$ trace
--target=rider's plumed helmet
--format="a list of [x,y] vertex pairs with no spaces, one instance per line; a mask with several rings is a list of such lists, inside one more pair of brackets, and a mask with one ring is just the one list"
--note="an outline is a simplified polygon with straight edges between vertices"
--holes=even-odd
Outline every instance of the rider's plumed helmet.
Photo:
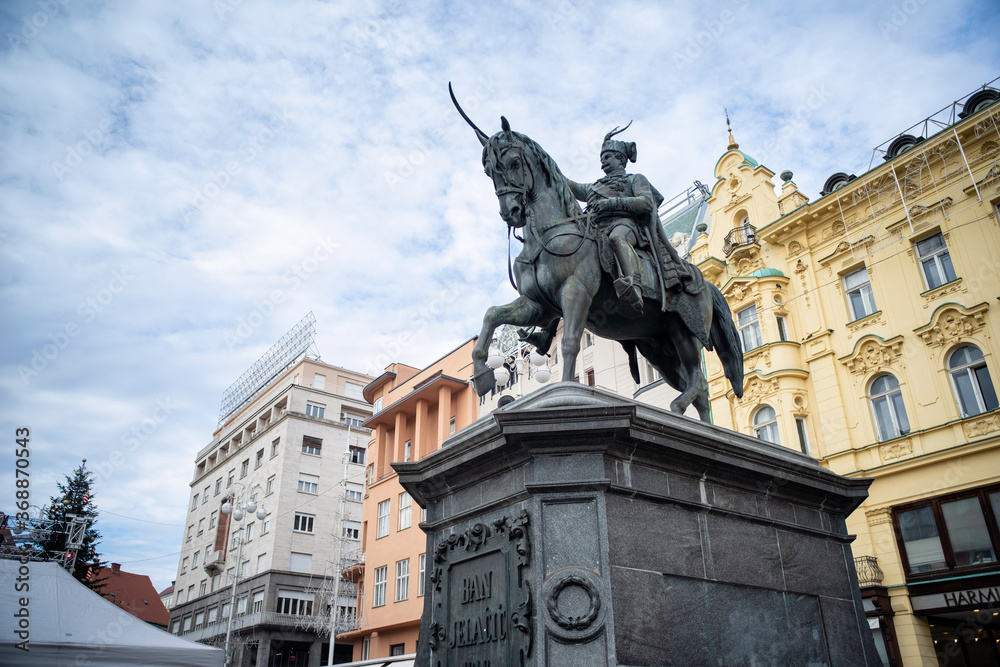
[[609,151],[620,154],[623,164],[626,160],[636,163],[637,151],[636,142],[625,142],[613,139],[612,137],[624,131],[631,125],[631,122],[623,128],[618,127],[606,134],[601,149],[601,153]]

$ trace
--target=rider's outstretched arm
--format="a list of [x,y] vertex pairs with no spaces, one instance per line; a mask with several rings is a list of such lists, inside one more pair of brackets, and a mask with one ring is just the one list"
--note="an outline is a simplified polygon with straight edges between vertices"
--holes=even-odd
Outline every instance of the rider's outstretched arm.
[[567,178],[566,180],[575,198],[580,201],[586,202],[587,200],[590,185],[575,182]]

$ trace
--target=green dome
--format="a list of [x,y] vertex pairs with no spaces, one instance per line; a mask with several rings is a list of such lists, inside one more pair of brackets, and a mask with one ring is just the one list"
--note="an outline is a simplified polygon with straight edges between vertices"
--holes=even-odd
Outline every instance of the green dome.
[[749,277],[763,278],[768,277],[786,277],[780,270],[771,268],[765,268],[752,272],[754,273],[749,274]]

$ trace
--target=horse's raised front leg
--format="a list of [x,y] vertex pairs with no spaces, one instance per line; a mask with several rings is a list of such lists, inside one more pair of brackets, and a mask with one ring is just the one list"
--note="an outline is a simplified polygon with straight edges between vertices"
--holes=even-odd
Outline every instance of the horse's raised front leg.
[[673,341],[677,349],[680,372],[686,376],[686,388],[671,404],[671,411],[682,415],[690,404],[694,403],[699,413],[700,419],[706,422],[710,421],[708,384],[701,366],[700,342],[692,335],[679,335]]
[[564,330],[561,345],[564,362],[562,377],[562,381],[573,381],[576,371],[576,363],[581,345],[581,340],[594,295],[577,277],[571,277],[564,285],[561,291],[561,305],[563,313]]
[[503,324],[526,327],[547,323],[543,318],[543,310],[540,305],[522,295],[507,305],[490,307],[485,314],[481,333],[472,352],[473,364],[473,380],[478,395],[483,396],[495,386],[495,376],[493,370],[486,363],[489,348],[496,328]]

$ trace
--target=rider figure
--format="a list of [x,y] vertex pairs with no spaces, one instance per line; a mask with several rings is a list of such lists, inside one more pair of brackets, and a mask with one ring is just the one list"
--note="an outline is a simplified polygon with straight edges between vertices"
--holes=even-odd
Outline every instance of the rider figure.
[[660,255],[664,289],[670,289],[681,283],[678,269],[681,261],[672,245],[662,238],[657,209],[663,198],[642,174],[626,174],[625,167],[627,161],[636,162],[636,143],[611,139],[615,135],[623,131],[627,128],[616,128],[605,136],[601,151],[601,166],[606,175],[592,185],[577,183],[570,180],[569,184],[576,199],[587,202],[587,211],[599,229],[609,240],[619,267],[619,275],[614,283],[618,296],[637,314],[642,312],[643,305],[640,278],[640,263],[634,248],[647,246],[650,239],[656,244]]

